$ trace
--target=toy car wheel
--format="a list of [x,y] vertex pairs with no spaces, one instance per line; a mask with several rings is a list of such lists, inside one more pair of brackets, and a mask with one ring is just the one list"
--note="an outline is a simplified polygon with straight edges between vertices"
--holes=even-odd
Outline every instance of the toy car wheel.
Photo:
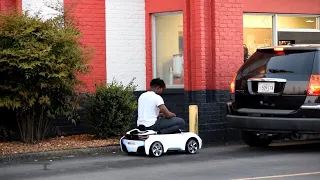
[[158,157],[162,155],[164,150],[163,151],[163,147],[162,143],[161,143],[157,141],[158,142],[154,142],[150,147],[150,151],[149,154],[154,157]]
[[199,148],[199,143],[193,138],[192,138],[188,140],[186,144],[186,148],[185,148],[187,153],[191,154],[195,154]]

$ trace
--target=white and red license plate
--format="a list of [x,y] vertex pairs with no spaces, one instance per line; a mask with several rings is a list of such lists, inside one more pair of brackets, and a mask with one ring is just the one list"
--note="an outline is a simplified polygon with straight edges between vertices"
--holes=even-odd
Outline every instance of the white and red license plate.
[[258,93],[274,93],[275,87],[275,83],[273,82],[259,82],[258,85]]

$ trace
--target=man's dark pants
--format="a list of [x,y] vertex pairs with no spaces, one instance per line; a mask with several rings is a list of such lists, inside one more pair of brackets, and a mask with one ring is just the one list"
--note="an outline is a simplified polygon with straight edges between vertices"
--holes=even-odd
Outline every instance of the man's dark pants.
[[157,120],[155,124],[147,128],[148,129],[156,131],[161,134],[167,134],[179,132],[179,130],[181,130],[183,129],[185,125],[185,121],[181,118],[177,117],[167,118],[163,117],[163,118]]

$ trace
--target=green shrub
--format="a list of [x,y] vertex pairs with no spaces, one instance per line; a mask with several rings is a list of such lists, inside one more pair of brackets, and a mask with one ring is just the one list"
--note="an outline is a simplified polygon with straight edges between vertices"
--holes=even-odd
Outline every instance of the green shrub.
[[105,138],[118,136],[128,130],[133,120],[135,111],[137,110],[137,104],[136,97],[134,93],[136,86],[133,85],[133,80],[126,86],[113,80],[114,81],[107,85],[101,84],[96,86],[96,91],[93,96],[91,96],[89,104],[87,110],[87,115],[88,119],[96,133],[97,137],[101,138]]
[[44,21],[39,15],[30,17],[27,13],[19,14],[13,13],[11,14],[1,14],[0,19],[0,106],[14,111],[16,115],[22,139],[25,142],[32,142],[35,140],[42,140],[48,131],[51,120],[57,115],[67,115],[79,105],[76,104],[77,88],[81,87],[82,83],[77,76],[89,72],[87,63],[91,55],[84,45],[80,43],[81,33],[76,27],[70,18],[65,19],[65,15],[58,16]]

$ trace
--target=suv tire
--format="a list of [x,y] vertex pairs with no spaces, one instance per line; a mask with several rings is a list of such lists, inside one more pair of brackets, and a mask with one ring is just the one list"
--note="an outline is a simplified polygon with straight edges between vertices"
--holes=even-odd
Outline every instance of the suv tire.
[[251,132],[246,131],[242,131],[242,138],[244,142],[248,145],[252,147],[265,147],[269,146],[272,142],[272,139],[268,138],[267,139],[265,138],[261,138],[257,136],[257,135]]

